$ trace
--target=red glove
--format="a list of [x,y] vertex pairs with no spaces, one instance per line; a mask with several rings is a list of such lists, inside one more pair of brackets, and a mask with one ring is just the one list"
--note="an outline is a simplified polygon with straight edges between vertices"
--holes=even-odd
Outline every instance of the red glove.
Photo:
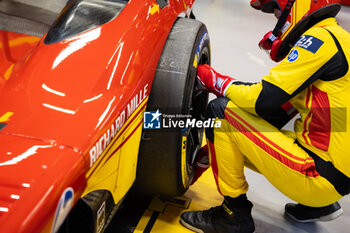
[[[264,7],[268,7],[270,8],[265,8],[265,9],[269,9],[268,13],[272,13],[273,11],[273,10],[272,8],[272,12],[270,12],[271,7],[275,6],[276,3],[272,0],[251,0],[250,3],[250,5],[254,8],[258,10],[260,10]],[[262,11],[266,12],[264,10]],[[266,6],[263,6],[264,5]]]
[[225,76],[218,73],[212,68],[208,65],[199,65],[197,69],[197,73],[198,87],[200,90],[212,92],[213,93],[217,96],[225,96],[225,93],[227,89],[235,80],[235,79],[228,76]]
[[262,49],[270,52],[270,56],[273,61],[278,62],[284,59],[284,57],[280,58],[277,58],[277,54],[282,43],[281,39],[280,39],[276,37],[272,34],[272,31],[269,31],[259,43],[259,47]]
[[199,178],[210,166],[209,159],[209,155],[207,145],[206,145],[200,149],[196,156],[196,161],[195,166],[196,166],[195,170],[195,174],[193,179],[191,183],[191,185],[195,183]]
[[273,42],[270,38],[270,36],[273,40],[272,31],[271,31],[269,32],[268,33],[264,35],[263,39],[259,42],[259,45],[260,49],[267,50],[267,51],[271,50]]
[[259,10],[261,9],[261,1],[259,0],[251,0],[250,3],[251,6],[256,9]]

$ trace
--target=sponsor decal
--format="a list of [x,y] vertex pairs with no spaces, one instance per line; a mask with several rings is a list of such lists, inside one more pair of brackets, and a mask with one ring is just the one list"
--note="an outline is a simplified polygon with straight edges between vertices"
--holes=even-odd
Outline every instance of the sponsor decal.
[[54,233],[58,232],[59,229],[68,215],[72,207],[74,198],[74,192],[72,188],[70,187],[69,187],[65,189],[60,198],[59,201],[58,205],[56,209],[53,225],[52,230],[51,232]]
[[299,54],[298,50],[294,49],[293,49],[288,56],[288,60],[289,62],[293,62],[297,60],[299,55]]
[[94,146],[89,150],[90,158],[90,167],[92,167],[99,158],[100,156],[113,140],[124,125],[127,119],[131,118],[130,117],[141,104],[148,96],[148,83],[142,89],[138,91],[136,95],[131,99],[124,110],[120,113],[116,119],[111,125],[104,133],[96,142]]
[[302,35],[304,36],[301,36],[299,40],[298,40],[294,46],[295,47],[300,47],[305,49],[315,54],[318,50],[324,43],[323,41],[315,37],[307,35]]
[[282,34],[284,34],[291,24],[288,20],[284,25],[282,29]]
[[89,152],[90,156],[90,167],[94,166],[93,165],[98,159],[103,152],[108,146],[111,142],[112,140],[117,134],[120,130],[124,124],[126,120],[126,114],[124,109],[119,115],[114,122],[107,130],[97,141],[93,147],[91,148]]
[[146,84],[139,92],[139,93],[135,95],[127,106],[127,118],[129,118],[135,111],[146,98],[147,98],[148,94],[148,84]]
[[159,13],[160,12],[160,8],[158,4],[153,3],[149,10],[149,13],[152,15],[156,14],[154,13]]
[[104,201],[103,203],[99,209],[97,213],[97,233],[103,232],[102,231],[106,220],[105,213],[106,205]]
[[209,42],[210,38],[209,40],[209,35],[207,31],[205,31],[201,38],[198,46],[196,51],[195,58],[193,64],[194,67],[197,68],[199,60],[198,60],[200,57],[200,51],[201,51],[203,47],[205,42]]
[[0,117],[0,130],[1,130],[7,126],[7,123],[3,123],[9,121],[11,116],[15,113],[12,112],[8,112],[6,113],[1,116]]
[[155,112],[144,112],[144,129],[181,129],[182,132],[186,131],[190,128],[221,128],[221,121],[216,121],[214,117],[206,120],[201,120],[194,118],[190,115],[176,114],[172,115],[168,114],[163,114],[158,110]]
[[186,161],[187,155],[187,136],[182,136],[182,140],[181,157],[181,166],[182,178],[183,186],[186,187],[187,187],[189,180],[189,178],[187,174],[187,159]]

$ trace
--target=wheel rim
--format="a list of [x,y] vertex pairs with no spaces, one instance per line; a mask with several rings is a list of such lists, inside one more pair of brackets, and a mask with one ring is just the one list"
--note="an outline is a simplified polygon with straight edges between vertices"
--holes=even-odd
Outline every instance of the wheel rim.
[[[195,127],[190,129],[189,129],[187,137],[187,152],[186,150],[187,158],[187,164],[188,172],[191,173],[194,168],[196,155],[198,151],[199,151],[201,147],[204,129],[199,129]],[[190,109],[190,115],[194,118],[198,120],[205,120],[205,113],[208,102],[208,98],[209,94],[207,92],[199,91],[196,87],[196,78],[195,80],[194,87],[193,91],[191,104]],[[209,48],[205,47],[202,51],[200,57],[199,64],[210,64],[210,55]]]

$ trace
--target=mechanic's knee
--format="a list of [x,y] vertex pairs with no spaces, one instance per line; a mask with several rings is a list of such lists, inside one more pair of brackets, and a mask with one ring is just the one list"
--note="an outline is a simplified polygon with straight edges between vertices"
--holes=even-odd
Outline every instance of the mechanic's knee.
[[[208,105],[206,113],[206,119],[211,119],[215,118],[224,119],[225,117],[225,109],[229,101],[229,99],[224,97],[220,97],[211,101]],[[214,143],[214,135],[213,128],[206,128],[206,135],[207,139],[213,143]]]
[[206,113],[206,119],[216,118],[223,119],[224,119],[225,115],[225,109],[229,101],[229,99],[224,97],[220,97],[211,101],[208,105]]

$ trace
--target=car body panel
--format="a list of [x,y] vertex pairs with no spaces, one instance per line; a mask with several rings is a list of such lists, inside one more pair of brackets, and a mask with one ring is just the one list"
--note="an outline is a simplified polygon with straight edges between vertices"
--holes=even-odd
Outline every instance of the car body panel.
[[349,5],[350,7],[350,0],[341,0],[341,3],[345,5]]
[[93,191],[107,188],[111,192],[116,202],[120,200],[123,197],[135,180],[138,150],[138,147],[140,140],[142,128],[143,112],[146,108],[147,98],[136,110],[135,112],[120,130],[109,145],[100,156],[102,159],[97,161],[87,174],[87,186],[84,192],[83,196]]
[[[143,115],[147,102],[158,61],[168,34],[177,16],[193,4],[193,0],[171,0],[162,10],[156,0],[131,0],[114,20],[60,42],[48,45],[44,43],[44,38],[35,37],[0,31],[2,38],[0,46],[0,116],[3,116],[0,132],[0,194],[0,231],[9,233],[16,232],[51,232],[53,223],[59,221],[60,199],[68,188],[74,191],[73,205],[83,196],[95,190],[105,189],[112,193],[115,203],[119,202],[129,189],[135,180],[138,151],[141,136]],[[29,185],[23,189],[23,183]]]
[[20,60],[24,57],[36,46],[40,39],[39,37],[25,35],[17,33],[12,32],[0,31],[0,88],[5,84],[6,80],[8,80],[13,70],[14,64]]
[[[83,189],[86,185],[85,172],[85,163],[81,155],[70,148],[60,146],[51,141],[44,141],[26,137],[1,134],[0,141],[6,145],[0,148],[1,154],[6,156],[1,156],[0,163],[1,170],[0,177],[0,188],[1,192],[0,203],[1,208],[0,215],[0,220],[1,232],[37,232],[37,230],[43,228],[52,218],[57,205],[56,201],[60,197],[62,188],[70,187],[75,190],[75,202],[79,199]],[[69,181],[66,177],[70,177]]]

